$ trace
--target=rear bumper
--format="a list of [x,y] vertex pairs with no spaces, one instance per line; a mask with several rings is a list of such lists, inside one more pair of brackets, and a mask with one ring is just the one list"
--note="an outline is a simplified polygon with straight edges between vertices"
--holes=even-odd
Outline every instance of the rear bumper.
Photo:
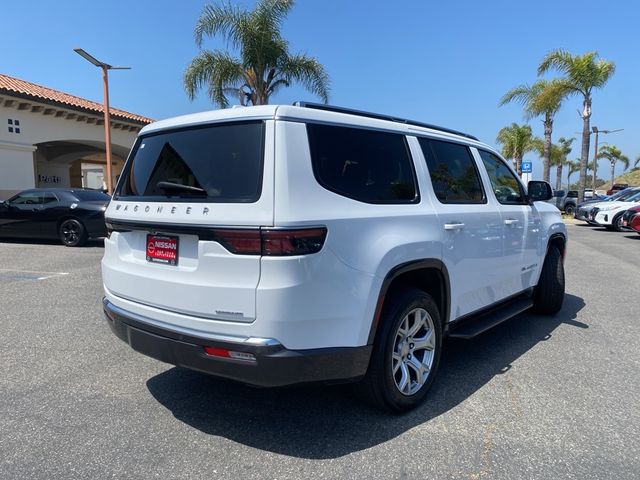
[[[171,330],[159,328],[144,321],[143,317],[124,310],[103,299],[103,307],[109,326],[115,335],[140,353],[164,362],[261,387],[274,387],[301,383],[350,381],[359,379],[366,373],[372,346],[327,348],[303,350],[288,350],[274,339],[243,339],[236,342],[225,339],[216,340],[185,335]],[[252,354],[256,361],[209,356],[205,353],[204,346]]]

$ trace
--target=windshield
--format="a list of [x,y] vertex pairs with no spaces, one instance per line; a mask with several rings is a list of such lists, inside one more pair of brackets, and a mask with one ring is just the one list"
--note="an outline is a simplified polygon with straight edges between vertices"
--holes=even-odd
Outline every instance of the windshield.
[[126,199],[132,197],[136,199],[163,201],[167,199],[178,200],[216,202],[256,202],[260,196],[262,181],[264,124],[260,121],[256,121],[164,131],[140,137],[116,191],[116,199]]
[[[638,202],[640,199],[640,191],[636,191],[635,193],[625,199],[624,201],[631,202]],[[619,201],[621,200],[620,198]]]
[[620,193],[622,194],[618,195],[618,194],[614,195],[607,200],[610,201],[632,201],[631,198],[639,194],[640,194],[640,190],[634,190],[630,191],[625,191]]

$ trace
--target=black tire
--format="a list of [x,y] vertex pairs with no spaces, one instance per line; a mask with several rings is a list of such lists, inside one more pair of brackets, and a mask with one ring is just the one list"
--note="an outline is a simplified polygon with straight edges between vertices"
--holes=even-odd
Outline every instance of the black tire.
[[[442,327],[439,311],[432,297],[421,290],[411,289],[395,296],[387,301],[383,310],[367,373],[364,379],[356,385],[357,391],[367,402],[380,409],[397,413],[407,411],[419,405],[424,399],[436,376],[442,349]],[[416,361],[422,355],[423,361],[429,355],[431,366],[420,388],[417,380],[413,382],[411,375],[416,375],[416,370],[408,367],[406,359],[403,368],[398,368],[394,377],[393,368],[394,352],[398,347],[396,343],[400,328],[408,314],[417,309],[425,310],[431,322],[422,339],[426,337],[433,327],[433,350],[424,349],[415,356]],[[398,372],[402,376],[403,372],[413,372],[409,376],[409,389],[418,388],[414,393],[402,393],[397,383]],[[414,338],[406,336],[405,348],[410,348],[407,358],[411,359],[414,346],[406,342]]]
[[565,291],[565,283],[564,268],[561,254],[558,247],[551,245],[545,258],[539,282],[535,288],[533,297],[534,303],[533,310],[537,313],[548,315],[555,315],[562,307]]
[[87,241],[88,235],[84,226],[78,219],[66,219],[61,222],[58,232],[60,240],[65,246],[76,247],[84,245]]
[[622,226],[622,219],[624,212],[622,212],[617,215],[617,216],[613,218],[612,223],[613,229],[618,232],[620,232],[624,231],[623,227]]
[[573,216],[575,213],[576,207],[572,204],[569,204],[565,206],[565,214]]

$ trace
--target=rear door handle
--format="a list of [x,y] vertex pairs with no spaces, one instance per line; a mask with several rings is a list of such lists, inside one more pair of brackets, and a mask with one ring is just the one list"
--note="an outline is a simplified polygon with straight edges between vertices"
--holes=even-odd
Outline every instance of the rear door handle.
[[519,222],[518,219],[510,218],[508,218],[504,220],[505,225],[509,225],[508,226],[517,224]]
[[460,230],[464,228],[465,224],[460,222],[455,222],[451,223],[445,223],[444,225],[444,229],[449,231],[454,230]]

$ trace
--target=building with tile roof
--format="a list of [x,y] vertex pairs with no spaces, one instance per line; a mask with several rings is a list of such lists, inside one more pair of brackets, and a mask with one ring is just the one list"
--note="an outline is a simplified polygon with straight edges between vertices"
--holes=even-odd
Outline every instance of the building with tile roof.
[[[0,199],[5,199],[23,189],[37,187],[78,187],[103,188],[105,157],[103,105],[83,98],[6,75],[0,73]],[[129,150],[139,130],[153,120],[147,117],[110,107],[113,169],[116,178],[121,170]]]

